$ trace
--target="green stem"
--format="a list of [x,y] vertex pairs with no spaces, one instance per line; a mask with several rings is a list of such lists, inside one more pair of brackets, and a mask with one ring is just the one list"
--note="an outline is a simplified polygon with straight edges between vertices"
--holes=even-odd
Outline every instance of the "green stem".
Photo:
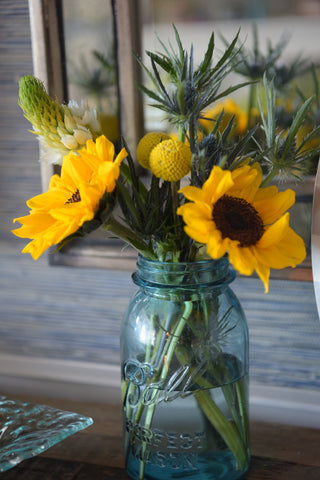
[[221,436],[235,457],[242,471],[244,470],[247,464],[247,453],[241,437],[239,437],[239,433],[234,424],[229,421],[211,398],[209,392],[205,390],[200,390],[195,393],[195,397],[201,409],[210,422]]
[[[184,311],[174,331],[169,338],[169,346],[167,352],[160,376],[159,381],[162,382],[165,380],[168,374],[171,361],[173,356],[175,352],[176,347],[186,323],[192,312],[193,304],[190,300],[184,303]],[[149,429],[151,425],[156,405],[156,402],[155,402],[148,406],[146,414],[144,429]],[[147,446],[147,442],[142,442],[142,450],[139,473],[139,480],[144,480],[145,463],[144,458]]]
[[178,132],[178,141],[180,142],[184,142],[185,140],[185,135],[181,126],[182,125],[179,125]]
[[241,418],[242,428],[243,434],[245,435],[244,439],[247,444],[249,443],[249,419],[248,414],[243,403],[243,399],[247,394],[246,389],[248,388],[246,384],[246,380],[247,379],[243,378],[236,382],[236,393],[238,401],[240,417]]
[[150,259],[155,260],[157,259],[153,251],[147,243],[142,240],[130,229],[125,226],[119,222],[111,215],[106,222],[105,221],[102,225],[103,230],[108,231],[114,234],[118,238],[123,240],[135,248],[139,252],[144,256]]
[[[175,229],[175,233],[178,241],[179,238],[180,240],[179,229],[179,224],[177,212],[178,206],[178,183],[176,182],[171,182],[171,188],[172,206],[173,220],[173,224]],[[180,245],[179,244],[178,249],[179,250],[180,249]]]
[[[233,404],[234,397],[230,398],[230,391],[229,389],[225,397],[235,422],[234,424],[226,417],[212,399],[207,389],[212,388],[212,384],[202,377],[199,378],[197,378],[197,384],[203,389],[198,391],[194,395],[198,404],[201,409],[215,429],[220,435],[233,454],[241,469],[244,470],[247,464],[247,455],[246,446],[242,434],[246,434],[246,428],[239,428],[239,421]],[[185,348],[181,347],[177,352],[177,357],[180,363],[183,364],[189,363],[190,360]],[[243,406],[241,393],[238,389],[238,402]],[[245,417],[243,408],[241,406],[242,418],[243,422],[245,422]],[[191,368],[190,372],[194,371],[196,368]],[[245,435],[245,440],[247,439],[247,435]]]
[[269,185],[279,172],[280,171],[276,168],[273,168],[271,171],[265,178],[262,182],[260,186],[261,187],[265,187]]
[[252,112],[254,105],[255,101],[256,89],[256,85],[252,83],[250,86],[249,94],[248,109],[248,116],[247,129],[249,130],[251,126],[252,118]]

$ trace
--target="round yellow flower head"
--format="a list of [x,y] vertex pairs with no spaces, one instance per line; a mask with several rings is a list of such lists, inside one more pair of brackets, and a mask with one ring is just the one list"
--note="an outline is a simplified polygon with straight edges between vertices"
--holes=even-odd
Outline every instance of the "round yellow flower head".
[[162,141],[170,139],[171,137],[165,133],[161,132],[149,132],[141,138],[138,144],[137,149],[137,159],[140,165],[145,168],[150,168],[149,162],[150,154],[154,147],[158,145]]
[[155,176],[161,178],[166,181],[177,181],[181,179],[190,172],[191,166],[191,152],[189,146],[183,143],[173,139],[169,139],[162,142],[152,149],[149,162],[150,164],[150,168]]

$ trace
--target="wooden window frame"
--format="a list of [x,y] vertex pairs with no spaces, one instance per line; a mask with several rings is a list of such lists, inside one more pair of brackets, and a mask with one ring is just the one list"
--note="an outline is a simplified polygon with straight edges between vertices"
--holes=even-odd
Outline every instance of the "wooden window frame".
[[[137,85],[141,80],[141,70],[132,53],[134,51],[141,54],[139,0],[111,0],[114,17],[114,25],[116,49],[120,130],[124,135],[130,151],[134,152],[138,141],[144,132],[142,96],[138,90]],[[64,40],[63,31],[62,0],[29,0],[29,8],[34,75],[44,82],[45,87],[50,95],[62,102],[68,101],[68,93],[66,77]],[[109,239],[93,235],[79,241],[75,240],[66,245],[61,251],[49,254],[49,263],[53,265],[63,265],[83,267],[93,267],[132,270],[135,266],[137,253],[131,248],[125,248],[122,241],[115,239]],[[41,164],[42,190],[47,190],[51,176],[56,172],[56,166]]]

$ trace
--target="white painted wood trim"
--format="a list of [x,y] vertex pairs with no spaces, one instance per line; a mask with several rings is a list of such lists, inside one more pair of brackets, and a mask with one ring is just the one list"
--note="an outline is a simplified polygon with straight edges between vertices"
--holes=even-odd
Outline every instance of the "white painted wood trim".
[[312,267],[313,278],[315,294],[318,310],[319,316],[320,318],[320,162],[318,168],[318,169],[315,181],[313,202],[312,219],[311,249]]

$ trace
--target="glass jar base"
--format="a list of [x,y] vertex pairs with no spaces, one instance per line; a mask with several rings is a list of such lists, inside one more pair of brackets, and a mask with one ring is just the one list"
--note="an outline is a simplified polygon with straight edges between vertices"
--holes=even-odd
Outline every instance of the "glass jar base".
[[[189,453],[185,452],[181,453],[166,453],[159,451],[152,454],[146,463],[143,480],[172,480],[176,479],[205,480],[240,480],[248,470],[248,466],[243,472],[237,469],[233,455],[229,452],[220,452],[216,454],[208,453]],[[134,480],[139,480],[139,476],[140,460],[134,456],[131,450],[127,464],[127,474]]]

